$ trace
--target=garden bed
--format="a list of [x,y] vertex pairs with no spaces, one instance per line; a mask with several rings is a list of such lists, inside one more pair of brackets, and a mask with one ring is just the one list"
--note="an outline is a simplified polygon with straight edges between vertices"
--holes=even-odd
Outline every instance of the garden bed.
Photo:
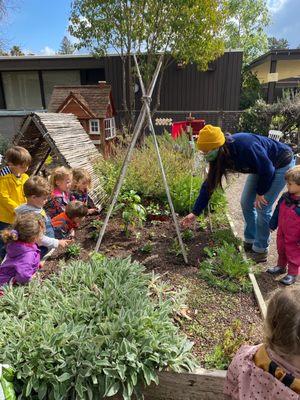
[[[202,367],[227,368],[224,364],[224,354],[219,355],[216,346],[222,345],[227,357],[242,342],[248,341],[253,344],[260,342],[262,338],[261,317],[256,301],[252,292],[246,293],[240,292],[232,293],[213,287],[206,281],[199,276],[199,263],[208,257],[204,248],[214,246],[213,237],[208,229],[198,229],[193,232],[194,236],[185,241],[188,251],[189,265],[184,264],[176,239],[174,225],[170,218],[164,221],[147,221],[143,227],[135,229],[128,238],[124,233],[121,218],[114,216],[107,228],[100,250],[102,254],[108,257],[126,257],[130,256],[144,265],[146,269],[162,276],[163,280],[169,283],[176,291],[182,289],[186,291],[186,307],[179,314],[174,317],[175,321],[194,343],[193,352]],[[89,217],[81,228],[76,234],[76,242],[82,246],[79,257],[84,260],[88,259],[95,246],[97,231],[93,225],[96,217]],[[63,251],[57,251],[48,259],[42,272],[44,278],[60,270],[59,262],[65,257]]]

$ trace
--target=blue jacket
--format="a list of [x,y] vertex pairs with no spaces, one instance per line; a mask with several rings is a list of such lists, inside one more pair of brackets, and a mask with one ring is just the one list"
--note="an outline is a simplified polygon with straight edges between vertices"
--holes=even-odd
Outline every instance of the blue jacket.
[[[256,192],[260,195],[264,195],[270,188],[274,177],[275,169],[283,167],[280,164],[285,155],[292,152],[291,148],[285,144],[276,141],[266,137],[248,133],[236,133],[230,137],[227,143],[231,158],[234,165],[234,171],[244,173],[258,174],[259,176]],[[201,188],[193,208],[193,213],[196,215],[200,215],[207,206],[210,198],[207,188],[207,182],[204,182]]]

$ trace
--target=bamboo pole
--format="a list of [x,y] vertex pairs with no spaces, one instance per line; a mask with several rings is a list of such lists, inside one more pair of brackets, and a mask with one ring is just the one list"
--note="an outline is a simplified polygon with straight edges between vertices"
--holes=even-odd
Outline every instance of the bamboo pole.
[[176,215],[171,196],[163,164],[161,157],[157,140],[153,124],[152,119],[150,108],[150,104],[151,98],[146,93],[143,81],[140,72],[139,66],[135,55],[133,55],[137,71],[138,76],[142,91],[143,96],[142,101],[146,108],[147,115],[149,128],[152,134],[159,164],[162,175],[164,185],[173,219],[178,239],[181,249],[184,260],[186,264],[188,264],[188,260],[186,251],[181,235],[178,221]]
[[[121,171],[113,191],[112,199],[108,210],[102,227],[95,247],[95,251],[98,252],[110,217],[115,205],[122,186],[131,157],[137,140],[140,134],[146,115],[146,104],[144,103],[141,110],[138,118],[135,125],[133,133],[132,139],[129,146],[122,166]],[[154,75],[150,84],[148,90],[147,96],[151,97],[159,74],[162,64],[163,58],[164,57],[160,56]]]

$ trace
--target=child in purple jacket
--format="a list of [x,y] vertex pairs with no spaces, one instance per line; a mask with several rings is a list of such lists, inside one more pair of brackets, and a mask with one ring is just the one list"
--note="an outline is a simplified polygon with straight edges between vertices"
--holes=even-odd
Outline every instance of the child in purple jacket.
[[30,212],[17,217],[11,229],[7,229],[2,232],[2,238],[6,245],[6,250],[7,254],[4,260],[0,266],[0,287],[12,281],[13,284],[25,284],[30,281],[30,280],[39,267],[40,261],[40,252],[36,243],[42,238],[45,230],[45,224],[43,218],[38,214]]

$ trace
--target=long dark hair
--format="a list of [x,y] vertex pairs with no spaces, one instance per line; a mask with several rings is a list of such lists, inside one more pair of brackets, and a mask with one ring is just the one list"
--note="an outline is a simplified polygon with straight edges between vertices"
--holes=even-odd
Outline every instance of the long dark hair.
[[209,169],[207,179],[208,188],[209,194],[212,194],[214,190],[218,187],[222,187],[222,178],[224,177],[227,179],[228,172],[234,170],[234,164],[230,154],[228,145],[226,140],[223,146],[219,148],[219,151],[216,160],[209,163]]

